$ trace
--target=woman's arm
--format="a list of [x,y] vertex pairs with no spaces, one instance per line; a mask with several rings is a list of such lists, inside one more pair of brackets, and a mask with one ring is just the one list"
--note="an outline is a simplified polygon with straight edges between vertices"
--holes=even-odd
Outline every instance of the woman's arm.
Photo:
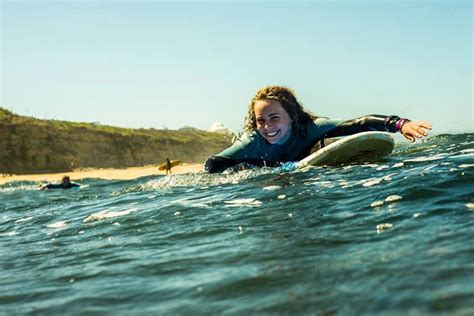
[[204,171],[208,173],[218,173],[222,172],[227,169],[231,168],[237,170],[248,169],[254,167],[275,167],[277,164],[273,162],[266,161],[262,159],[249,158],[237,159],[230,158],[218,156],[212,156],[205,161],[204,167]]
[[400,131],[402,135],[411,141],[414,142],[416,138],[420,138],[427,135],[425,129],[431,129],[431,124],[427,122],[413,122],[407,119],[403,119],[397,116],[371,115],[367,115],[362,117],[346,121],[339,125],[335,128],[326,133],[325,137],[331,137],[346,136],[367,131],[383,131],[395,133]]
[[204,172],[211,173],[222,172],[227,169],[231,168],[235,170],[248,169],[256,166],[259,167],[273,167],[277,165],[278,159],[273,159],[275,156],[271,154],[271,149],[272,145],[268,144],[257,132],[255,132],[250,134],[244,133],[236,140],[232,146],[217,154],[207,159],[204,165]]

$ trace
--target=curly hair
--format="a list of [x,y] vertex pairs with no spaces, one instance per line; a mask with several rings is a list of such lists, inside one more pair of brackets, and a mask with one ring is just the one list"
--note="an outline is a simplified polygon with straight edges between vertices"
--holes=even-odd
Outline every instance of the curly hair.
[[269,99],[277,101],[281,104],[292,120],[292,130],[296,132],[300,136],[304,138],[307,136],[307,123],[315,120],[317,116],[304,110],[303,106],[297,101],[295,93],[292,89],[282,86],[267,86],[257,91],[250,104],[249,104],[247,116],[245,120],[244,131],[250,133],[256,129],[256,120],[254,106],[257,101]]

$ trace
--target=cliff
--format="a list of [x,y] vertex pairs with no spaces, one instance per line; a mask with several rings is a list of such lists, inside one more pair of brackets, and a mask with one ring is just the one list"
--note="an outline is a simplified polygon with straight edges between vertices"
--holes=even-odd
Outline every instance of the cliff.
[[175,131],[171,130],[139,129],[129,129],[85,123],[81,123],[51,120],[41,120],[14,114],[0,107],[0,173],[9,174],[23,174],[71,171],[76,168],[119,168],[163,163],[166,158],[175,159],[190,163],[203,163],[207,157],[219,152],[231,144],[230,136],[196,130]]

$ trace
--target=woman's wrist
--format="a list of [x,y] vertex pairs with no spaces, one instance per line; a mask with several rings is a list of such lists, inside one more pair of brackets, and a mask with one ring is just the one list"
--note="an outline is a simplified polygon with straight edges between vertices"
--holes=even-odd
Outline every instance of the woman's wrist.
[[401,132],[401,131],[403,127],[406,123],[410,122],[410,120],[405,118],[401,118],[395,122],[395,126],[396,130]]

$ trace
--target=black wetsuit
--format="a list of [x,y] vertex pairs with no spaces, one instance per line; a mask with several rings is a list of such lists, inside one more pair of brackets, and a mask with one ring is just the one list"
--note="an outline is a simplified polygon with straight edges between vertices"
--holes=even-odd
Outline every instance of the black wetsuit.
[[245,133],[230,147],[218,154],[207,159],[204,166],[204,170],[209,173],[221,172],[229,168],[248,165],[261,167],[264,166],[273,167],[278,166],[285,162],[292,161],[298,161],[309,155],[313,146],[325,138],[345,136],[367,131],[375,131],[398,132],[397,122],[401,118],[397,116],[371,115],[361,117],[347,121],[324,118],[317,118],[315,121],[308,124],[306,137],[302,137],[293,132],[288,140],[283,145],[275,144],[271,144],[262,137],[258,131],[254,131],[251,133]]
[[73,188],[80,187],[80,185],[75,183],[70,183],[67,185],[65,185],[61,183],[59,184],[48,184],[42,187],[42,189],[69,189]]

